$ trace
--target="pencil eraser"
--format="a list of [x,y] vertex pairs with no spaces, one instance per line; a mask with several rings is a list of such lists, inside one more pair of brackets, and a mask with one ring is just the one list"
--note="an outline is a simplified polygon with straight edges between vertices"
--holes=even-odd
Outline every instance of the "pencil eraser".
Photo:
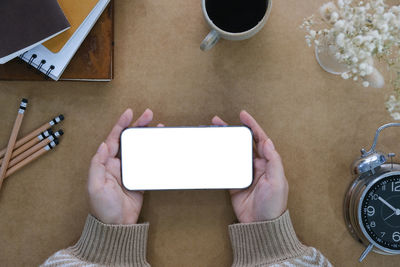
[[59,143],[59,140],[58,139],[54,139],[55,146],[56,145],[60,144]]
[[59,130],[58,131],[58,132],[61,137],[64,133],[65,132],[61,129]]
[[52,135],[53,134],[53,130],[52,129],[48,129],[47,132],[50,134],[48,135]]
[[28,100],[24,98],[23,98],[21,102],[26,103],[28,103]]
[[64,120],[64,115],[62,114],[60,114],[59,117],[61,121]]

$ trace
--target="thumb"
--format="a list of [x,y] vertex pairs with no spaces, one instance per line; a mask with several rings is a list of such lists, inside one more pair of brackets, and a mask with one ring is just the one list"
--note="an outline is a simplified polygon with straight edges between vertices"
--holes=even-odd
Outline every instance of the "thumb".
[[265,158],[268,161],[267,166],[267,170],[266,170],[270,175],[268,176],[274,179],[274,178],[278,178],[285,177],[284,174],[284,170],[280,155],[279,154],[276,150],[274,145],[271,139],[268,139],[264,142],[263,147],[263,154]]
[[103,142],[98,149],[97,153],[93,156],[90,167],[89,171],[89,175],[88,184],[89,190],[92,189],[98,188],[98,186],[103,184],[105,181],[105,164],[108,158],[108,148],[107,144]]

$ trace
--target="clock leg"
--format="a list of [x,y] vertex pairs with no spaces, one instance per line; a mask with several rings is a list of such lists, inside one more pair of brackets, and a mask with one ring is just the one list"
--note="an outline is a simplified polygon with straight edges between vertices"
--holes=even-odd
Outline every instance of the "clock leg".
[[366,248],[362,254],[359,259],[359,262],[362,262],[369,253],[373,248],[373,245],[371,244],[369,244],[367,248]]

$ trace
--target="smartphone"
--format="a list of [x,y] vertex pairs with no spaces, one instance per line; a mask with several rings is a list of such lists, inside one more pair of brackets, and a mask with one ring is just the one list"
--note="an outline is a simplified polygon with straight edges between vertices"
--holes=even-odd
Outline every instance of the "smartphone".
[[127,190],[161,190],[184,189],[241,189],[249,187],[253,180],[253,138],[251,130],[245,126],[207,126],[203,127],[160,127],[154,128],[146,127],[125,129],[121,135],[121,163],[122,183]]

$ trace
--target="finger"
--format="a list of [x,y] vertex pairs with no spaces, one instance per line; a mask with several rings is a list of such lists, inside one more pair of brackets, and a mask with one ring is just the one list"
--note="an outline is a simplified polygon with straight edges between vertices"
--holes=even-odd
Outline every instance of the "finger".
[[100,164],[104,165],[106,162],[108,158],[108,148],[106,143],[102,142],[98,149],[98,150],[95,155],[94,155],[92,159],[92,163],[99,164]]
[[93,156],[90,167],[89,172],[88,186],[89,192],[96,189],[105,183],[105,163],[107,162],[108,156],[108,150],[107,145],[103,142],[100,146],[96,154]]
[[213,125],[224,126],[229,125],[219,117],[218,116],[214,116],[212,119],[212,123]]
[[165,125],[160,123],[156,126],[159,127],[165,127]]
[[269,139],[267,135],[261,127],[251,115],[245,111],[240,112],[240,121],[251,129],[253,133],[253,137],[256,143],[256,154],[261,155],[259,156],[263,157],[263,148],[262,146],[265,141]]
[[116,125],[113,128],[106,140],[107,148],[108,146],[109,156],[114,158],[117,154],[119,147],[119,141],[121,133],[121,132],[131,124],[133,116],[132,110],[131,109],[127,109],[121,116],[118,121]]
[[153,117],[153,113],[150,109],[146,109],[144,112],[136,121],[132,126],[135,127],[142,127],[146,126],[152,121]]
[[252,116],[247,112],[243,110],[240,114],[240,118],[241,122],[250,128],[253,132],[254,137],[256,142],[266,141],[268,138],[267,134],[264,131]]
[[263,145],[263,154],[264,156],[268,161],[266,168],[266,172],[268,173],[268,177],[270,177],[274,179],[285,179],[284,170],[281,158],[278,152],[277,152],[271,139],[268,139]]

